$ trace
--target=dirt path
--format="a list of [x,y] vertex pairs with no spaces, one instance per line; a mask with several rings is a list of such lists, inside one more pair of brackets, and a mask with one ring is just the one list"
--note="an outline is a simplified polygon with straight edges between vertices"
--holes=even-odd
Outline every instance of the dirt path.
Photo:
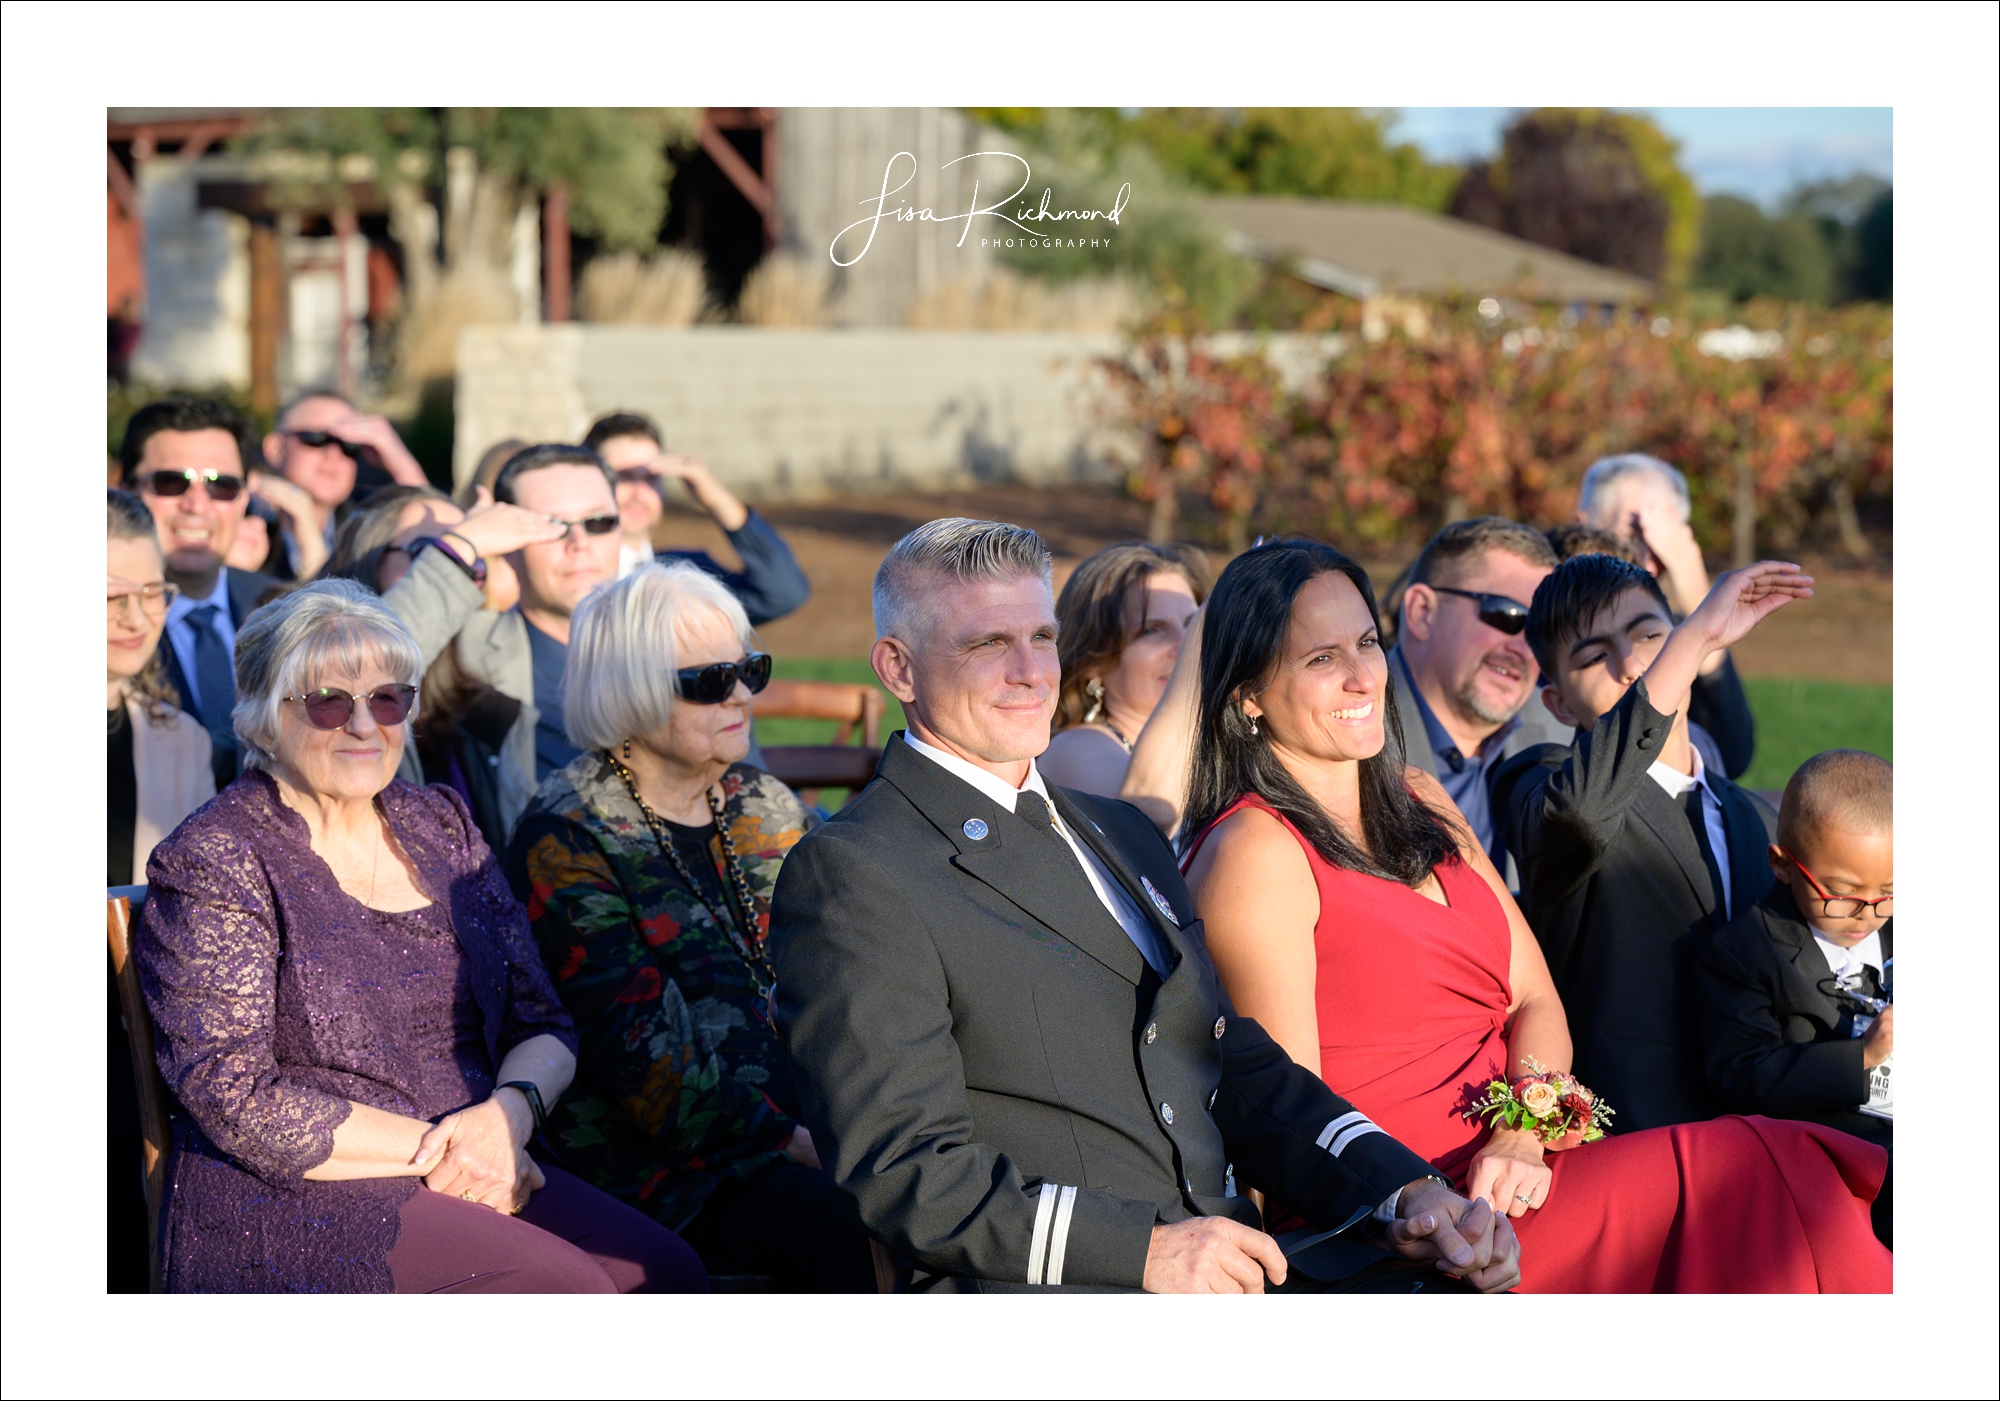
[[[1114,541],[1145,538],[1146,508],[1110,489],[1090,487],[1031,488],[1014,486],[933,494],[853,497],[806,505],[773,506],[764,512],[787,538],[815,589],[805,608],[760,630],[774,652],[803,656],[864,656],[874,641],[869,595],[873,573],[888,546],[917,524],[949,514],[1008,520],[1039,530],[1057,555],[1058,583],[1075,561]],[[1735,652],[1745,675],[1803,677],[1883,684],[1891,683],[1892,577],[1886,568],[1858,570],[1810,556],[1801,561],[1818,580],[1814,600],[1782,611]],[[660,547],[706,549],[720,558],[733,560],[721,531],[702,516],[671,510],[655,535]],[[1413,551],[1362,560],[1380,586],[1393,577]]]

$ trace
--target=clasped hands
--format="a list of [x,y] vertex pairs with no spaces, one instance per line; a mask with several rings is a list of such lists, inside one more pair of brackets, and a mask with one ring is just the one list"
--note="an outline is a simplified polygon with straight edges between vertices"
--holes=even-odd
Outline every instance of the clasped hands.
[[[1386,1247],[1410,1259],[1433,1260],[1440,1271],[1473,1284],[1481,1292],[1502,1292],[1519,1284],[1519,1243],[1507,1218],[1482,1198],[1469,1201],[1427,1178],[1404,1187],[1397,1204],[1397,1216],[1381,1239]],[[1273,1237],[1225,1217],[1202,1217],[1153,1228],[1142,1287],[1154,1293],[1262,1293],[1266,1283],[1282,1285],[1289,1265]]]
[[545,1185],[545,1177],[525,1149],[533,1128],[532,1113],[520,1091],[503,1088],[483,1103],[445,1117],[423,1135],[412,1161],[428,1189],[485,1205],[508,1215],[519,1213],[533,1192]]

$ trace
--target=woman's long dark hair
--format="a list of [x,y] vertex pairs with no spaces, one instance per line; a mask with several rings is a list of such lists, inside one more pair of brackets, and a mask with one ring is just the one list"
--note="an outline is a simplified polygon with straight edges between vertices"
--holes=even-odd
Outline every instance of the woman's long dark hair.
[[1359,762],[1360,809],[1368,849],[1351,839],[1273,754],[1267,735],[1253,735],[1240,701],[1261,692],[1279,668],[1296,597],[1310,580],[1338,571],[1354,582],[1379,629],[1379,613],[1368,575],[1355,561],[1327,545],[1289,538],[1254,548],[1230,562],[1208,600],[1202,643],[1199,714],[1182,838],[1191,841],[1242,795],[1255,793],[1293,823],[1324,859],[1335,866],[1415,887],[1427,879],[1435,867],[1458,853],[1457,840],[1444,819],[1414,796],[1405,780],[1405,756],[1392,683],[1381,691],[1385,742],[1379,754]]

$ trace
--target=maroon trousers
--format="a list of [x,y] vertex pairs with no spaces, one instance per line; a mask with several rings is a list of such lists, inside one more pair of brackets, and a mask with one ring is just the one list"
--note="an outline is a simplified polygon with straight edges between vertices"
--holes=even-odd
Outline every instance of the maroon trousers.
[[604,1293],[708,1292],[707,1276],[697,1255],[678,1236],[643,1214],[556,1167],[541,1164],[547,1185],[533,1193],[520,1215],[513,1217],[459,1198],[421,1188],[400,1211],[400,1235],[387,1260],[398,1293]]

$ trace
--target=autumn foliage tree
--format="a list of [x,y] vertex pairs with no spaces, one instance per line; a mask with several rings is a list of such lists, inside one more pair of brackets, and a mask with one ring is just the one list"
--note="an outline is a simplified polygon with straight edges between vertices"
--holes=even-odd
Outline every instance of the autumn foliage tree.
[[1859,503],[1891,493],[1891,369],[1888,309],[1864,305],[1832,311],[1758,303],[1744,312],[1751,326],[1716,338],[1719,327],[1659,315],[1585,324],[1555,313],[1486,318],[1467,308],[1437,307],[1421,338],[1399,330],[1375,344],[1353,334],[1320,374],[1289,388],[1261,352],[1219,356],[1171,336],[1142,337],[1129,355],[1104,362],[1128,455],[1125,480],[1134,495],[1151,504],[1155,538],[1173,533],[1184,506],[1204,507],[1225,549],[1240,549],[1257,530],[1299,530],[1370,548],[1421,538],[1448,520],[1490,512],[1549,526],[1570,517],[1583,471],[1600,455],[1637,449],[1672,461],[1690,476],[1697,533],[1715,552],[1743,554],[1747,544],[1792,549],[1818,538],[1864,555]]

